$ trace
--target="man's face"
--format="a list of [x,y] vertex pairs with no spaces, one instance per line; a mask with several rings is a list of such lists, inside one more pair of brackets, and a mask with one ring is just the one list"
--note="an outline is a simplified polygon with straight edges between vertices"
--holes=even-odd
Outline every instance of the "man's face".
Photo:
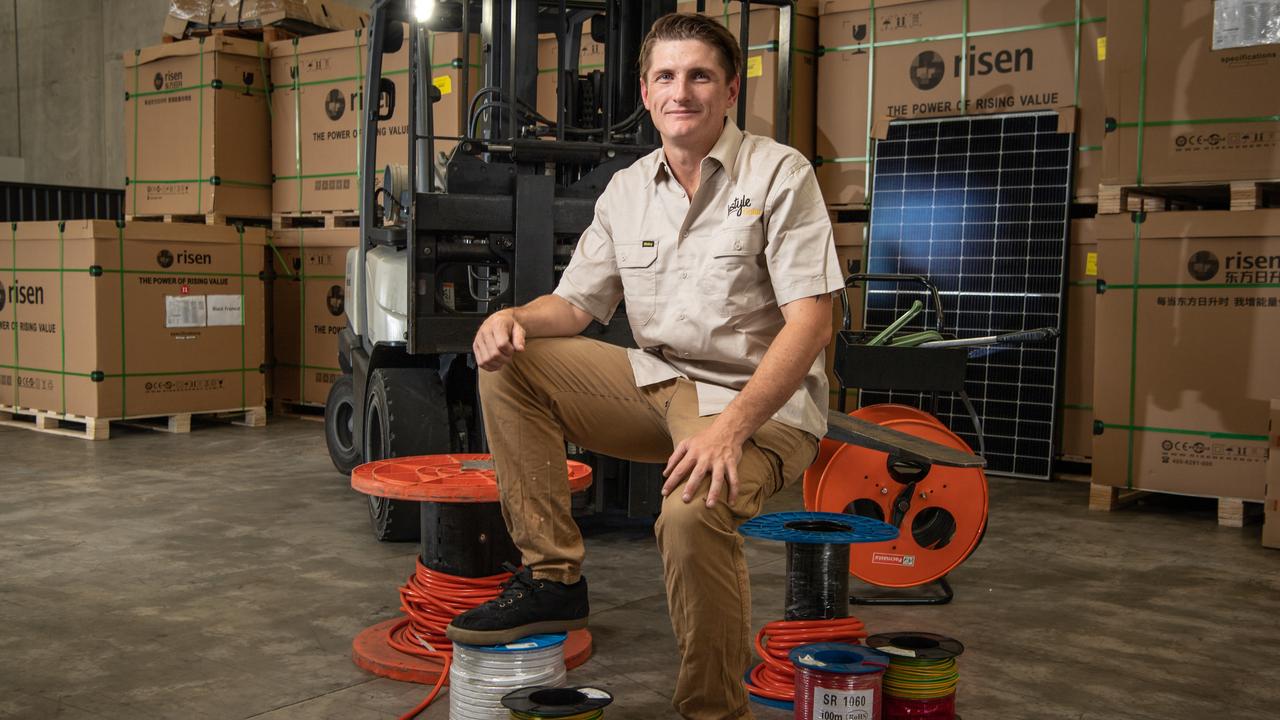
[[713,144],[722,131],[724,116],[737,100],[740,78],[728,78],[715,47],[699,40],[657,41],[651,52],[649,68],[642,79],[641,90],[644,103],[665,143],[685,145]]

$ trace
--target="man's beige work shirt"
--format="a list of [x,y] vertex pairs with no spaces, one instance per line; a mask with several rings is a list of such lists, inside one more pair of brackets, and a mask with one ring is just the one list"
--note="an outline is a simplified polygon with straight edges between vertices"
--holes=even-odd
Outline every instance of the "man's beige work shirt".
[[[622,299],[637,347],[628,353],[638,387],[680,377],[695,380],[701,415],[721,413],[753,375],[785,321],[779,307],[798,299],[831,293],[843,287],[830,222],[810,163],[795,149],[740,130],[727,120],[721,136],[701,165],[701,183],[691,200],[669,170],[660,148],[615,175],[596,204],[593,223],[583,235],[554,293],[606,324]],[[821,354],[812,364],[802,384],[773,418],[821,438],[825,434],[828,385]]]

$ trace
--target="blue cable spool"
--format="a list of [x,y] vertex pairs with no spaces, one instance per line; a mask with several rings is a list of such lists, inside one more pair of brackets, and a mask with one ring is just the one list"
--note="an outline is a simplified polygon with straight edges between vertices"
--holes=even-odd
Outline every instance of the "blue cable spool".
[[[872,518],[841,513],[790,511],[757,516],[740,526],[739,531],[745,536],[784,542],[787,547],[787,577],[784,619],[788,621],[846,618],[849,614],[849,548],[852,543],[882,542],[897,539],[899,531],[894,526]],[[744,679],[753,701],[768,706],[783,709],[793,709],[793,703],[770,698],[753,691],[750,669]]]

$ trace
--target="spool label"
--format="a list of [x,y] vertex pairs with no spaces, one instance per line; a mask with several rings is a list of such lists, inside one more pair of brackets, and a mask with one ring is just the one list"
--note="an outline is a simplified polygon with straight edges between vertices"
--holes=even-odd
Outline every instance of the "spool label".
[[901,566],[902,567],[915,567],[915,556],[892,553],[874,552],[871,560],[873,564]]
[[872,720],[874,689],[864,689],[850,690],[815,687],[813,691],[813,720]]

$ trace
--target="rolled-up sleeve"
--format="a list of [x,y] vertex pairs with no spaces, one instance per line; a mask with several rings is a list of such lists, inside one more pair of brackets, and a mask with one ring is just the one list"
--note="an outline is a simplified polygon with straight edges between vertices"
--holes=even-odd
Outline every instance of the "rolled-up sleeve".
[[580,238],[569,264],[563,273],[554,294],[587,313],[602,324],[607,324],[612,317],[623,296],[623,288],[616,261],[612,233],[607,210],[612,183],[596,202],[593,221]]
[[781,306],[798,299],[831,293],[841,289],[844,283],[836,253],[831,224],[813,169],[799,156],[794,163],[784,166],[766,201],[767,222],[765,256],[777,304]]

